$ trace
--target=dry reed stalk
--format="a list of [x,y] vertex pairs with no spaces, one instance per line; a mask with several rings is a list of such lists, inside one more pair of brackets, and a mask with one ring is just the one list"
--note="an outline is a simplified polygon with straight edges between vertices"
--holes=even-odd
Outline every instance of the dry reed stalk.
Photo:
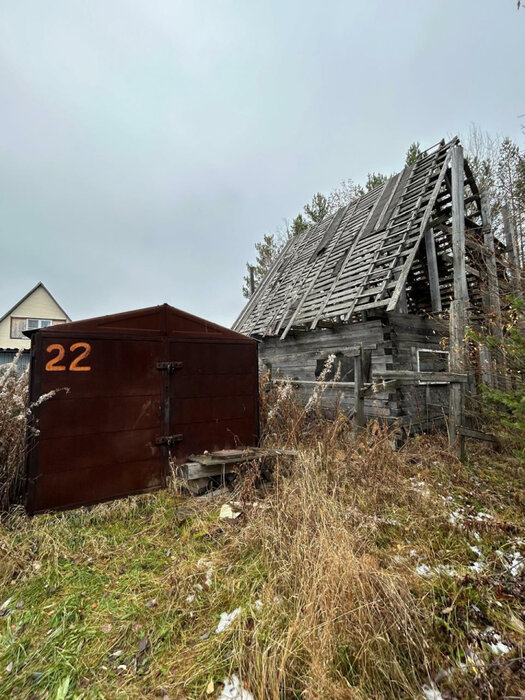
[[20,502],[23,484],[28,410],[28,369],[21,374],[18,370],[17,365],[21,352],[20,350],[11,363],[0,366],[0,511],[5,511],[11,504]]

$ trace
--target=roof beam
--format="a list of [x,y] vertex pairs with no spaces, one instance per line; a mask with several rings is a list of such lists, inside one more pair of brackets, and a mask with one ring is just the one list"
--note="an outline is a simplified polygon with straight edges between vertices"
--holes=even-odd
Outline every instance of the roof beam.
[[450,160],[450,150],[446,156],[439,175],[434,186],[433,192],[427,205],[425,213],[421,222],[418,238],[415,242],[411,252],[406,260],[402,271],[399,277],[393,294],[387,307],[387,311],[394,311],[405,285],[411,268],[418,250],[421,239],[426,229],[437,197],[443,181],[445,177]]
[[439,274],[433,228],[426,227],[425,231],[425,243],[428,273],[431,299],[432,307],[432,311],[436,313],[442,311],[442,306],[439,279]]
[[468,301],[468,291],[466,273],[465,234],[465,224],[464,159],[462,146],[456,145],[452,150],[451,164],[452,212],[452,240],[454,275],[454,296],[456,300]]

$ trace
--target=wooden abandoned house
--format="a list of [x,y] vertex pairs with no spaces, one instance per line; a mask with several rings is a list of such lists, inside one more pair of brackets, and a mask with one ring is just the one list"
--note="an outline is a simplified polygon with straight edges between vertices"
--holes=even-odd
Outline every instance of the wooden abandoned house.
[[[496,327],[499,312],[498,277],[504,272],[495,255],[499,244],[492,234],[487,198],[480,193],[457,138],[448,143],[441,142],[395,176],[296,237],[290,239],[232,327],[260,340],[261,370],[271,372],[272,379],[288,379],[306,399],[322,377],[324,402],[340,401],[341,407],[363,421],[377,417],[423,430],[436,420],[443,420],[450,406],[460,427],[466,356],[464,338],[466,323],[490,318]],[[490,377],[495,366],[484,347],[478,365]],[[330,355],[336,355],[331,367],[320,376]]]

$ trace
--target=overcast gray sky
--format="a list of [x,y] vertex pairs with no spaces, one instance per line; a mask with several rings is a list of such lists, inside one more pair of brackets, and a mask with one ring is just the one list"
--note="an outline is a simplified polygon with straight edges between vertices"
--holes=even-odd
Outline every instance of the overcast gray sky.
[[362,183],[368,171],[394,172],[402,167],[407,146],[416,139],[427,148],[446,136],[467,131],[472,121],[490,132],[513,137],[523,146],[519,115],[525,113],[525,10],[517,11],[515,0],[324,0],[3,0],[0,7],[0,315],[40,279],[75,319],[165,302],[229,326],[245,303],[240,290],[246,261],[253,256],[253,244],[299,211],[317,190],[328,191],[346,177]]

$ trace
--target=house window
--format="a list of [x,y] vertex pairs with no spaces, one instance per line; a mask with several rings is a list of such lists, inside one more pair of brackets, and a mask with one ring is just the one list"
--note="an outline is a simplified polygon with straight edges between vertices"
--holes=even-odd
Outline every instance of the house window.
[[318,359],[316,362],[315,376],[317,380],[326,370],[326,372],[323,377],[324,381],[331,381],[350,382],[354,381],[354,358],[345,356],[339,353],[335,355],[335,359],[330,366],[328,357]]
[[21,318],[11,317],[11,328],[10,337],[13,339],[25,339],[24,331],[29,330],[35,330],[53,325],[53,320],[49,319]]
[[[417,349],[417,372],[448,372],[449,356],[448,351],[428,349]],[[430,383],[422,380],[420,380],[419,384],[425,384]],[[445,382],[431,382],[431,383],[440,384]]]

